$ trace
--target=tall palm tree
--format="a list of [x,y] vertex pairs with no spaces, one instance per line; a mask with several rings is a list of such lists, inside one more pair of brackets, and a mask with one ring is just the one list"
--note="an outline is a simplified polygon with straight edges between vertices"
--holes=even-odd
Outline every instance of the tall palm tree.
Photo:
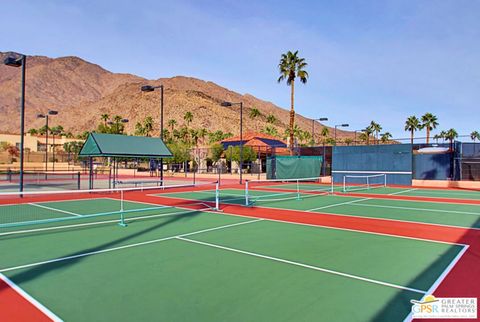
[[101,119],[104,123],[105,128],[107,124],[107,122],[110,116],[108,115],[110,114],[103,114],[101,115]]
[[276,128],[272,126],[267,126],[259,132],[276,137],[280,136]]
[[143,125],[139,122],[138,121],[135,125],[135,132],[134,132],[136,136],[143,136],[145,134],[145,130]]
[[386,132],[381,135],[381,142],[384,143],[388,143],[392,137],[392,134],[390,132]]
[[378,137],[379,133],[382,129],[381,125],[372,120],[369,126],[372,130],[374,133],[375,131],[375,136],[377,144],[378,144],[379,139]]
[[327,140],[327,138],[329,135],[329,128],[324,126],[321,131],[320,134],[322,138],[322,142],[324,146],[325,145]]
[[362,131],[359,135],[359,140],[360,140],[364,142],[368,145],[369,137],[369,135],[364,131]]
[[437,117],[431,113],[425,113],[421,118],[422,123],[421,128],[425,128],[426,130],[426,143],[429,144],[430,131],[434,129],[439,125]]
[[200,140],[201,138],[202,143],[205,143],[205,138],[208,134],[208,130],[206,128],[202,128],[198,130],[198,136]]
[[174,128],[176,124],[177,126],[177,121],[174,119],[170,119],[168,122],[168,126],[172,127],[171,128],[171,132],[173,133],[174,132]]
[[189,125],[193,120],[193,114],[189,111],[187,111],[184,116],[184,120],[186,123],[187,128]]
[[445,142],[446,136],[446,134],[447,132],[443,130],[439,133],[440,138],[444,141],[442,142]]
[[253,119],[261,115],[261,112],[256,108],[252,108],[250,111],[249,116],[252,120]]
[[280,62],[278,66],[280,74],[280,76],[277,81],[279,82],[286,80],[287,85],[291,87],[291,92],[290,99],[291,103],[289,128],[290,128],[289,134],[290,138],[290,148],[293,154],[294,126],[295,120],[294,97],[294,91],[295,79],[298,77],[301,83],[306,83],[308,78],[308,72],[304,69],[308,66],[304,58],[300,58],[298,55],[298,51],[293,52],[289,51],[281,56]]
[[438,140],[442,138],[443,138],[443,136],[439,134],[435,134],[433,137],[433,138],[436,142],[438,145]]
[[411,116],[409,117],[408,117],[405,123],[405,131],[409,131],[411,136],[411,144],[413,144],[414,136],[414,132],[420,129],[421,124],[420,123],[419,119],[415,116]]
[[476,140],[480,140],[480,133],[477,131],[472,131],[470,134],[470,138],[475,142]]
[[447,131],[446,132],[445,138],[449,140],[450,142],[450,151],[453,151],[453,142],[458,136],[458,134],[456,130],[452,128]]

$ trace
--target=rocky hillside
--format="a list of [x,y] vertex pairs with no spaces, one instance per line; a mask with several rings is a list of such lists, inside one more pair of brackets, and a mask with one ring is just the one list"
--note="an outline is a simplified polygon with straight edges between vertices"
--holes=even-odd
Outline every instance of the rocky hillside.
[[[219,105],[224,100],[244,103],[244,121],[245,131],[259,131],[265,128],[268,115],[274,115],[277,120],[274,126],[282,135],[287,127],[289,114],[287,110],[247,94],[243,95],[222,87],[214,83],[193,78],[180,76],[171,78],[164,78],[152,81],[134,75],[112,73],[97,65],[85,61],[77,57],[64,57],[55,59],[39,56],[29,56],[27,62],[26,101],[26,129],[42,127],[44,121],[36,118],[36,114],[44,112],[49,108],[58,110],[60,115],[52,119],[52,125],[62,124],[66,130],[75,133],[80,133],[86,130],[94,130],[100,119],[100,114],[120,115],[130,120],[126,128],[128,133],[133,133],[135,123],[149,116],[159,120],[159,93],[142,93],[139,87],[146,84],[158,85],[163,84],[165,89],[165,127],[169,119],[175,119],[180,127],[184,123],[183,116],[189,110],[194,116],[191,126],[195,128],[204,127],[210,131],[219,130],[226,132],[238,133],[239,106],[223,107]],[[0,64],[0,111],[2,118],[0,125],[0,132],[18,133],[19,123],[19,104],[20,70]],[[297,114],[296,122],[303,130],[311,132],[312,121]],[[248,115],[252,108],[258,109],[262,114],[252,119]],[[338,131],[338,137],[351,136],[349,132]],[[316,133],[320,133],[321,125],[316,123]],[[154,128],[154,134],[159,134],[159,125]],[[2,61],[6,54],[0,52]]]

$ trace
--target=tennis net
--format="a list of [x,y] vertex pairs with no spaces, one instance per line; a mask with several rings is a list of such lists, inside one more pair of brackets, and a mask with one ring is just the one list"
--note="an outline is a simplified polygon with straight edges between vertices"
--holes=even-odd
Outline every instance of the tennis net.
[[[214,210],[218,209],[218,182],[212,182],[191,186],[180,185],[134,188],[58,191],[14,192],[0,193],[0,235],[4,234],[13,233],[23,227],[37,225],[51,229],[70,222],[80,223],[82,225],[88,225],[91,221],[111,223],[116,222],[123,226],[129,221],[164,216],[174,213],[189,211]],[[182,203],[176,202],[174,206],[161,204],[154,195],[160,195],[165,192],[180,191],[191,191],[203,187],[215,191],[216,198],[214,202],[204,202],[186,201]]]
[[[76,189],[80,190],[81,179],[81,175],[79,171],[73,172],[34,172],[26,171],[23,173],[24,187],[56,187],[62,189],[71,190]],[[0,173],[0,181],[6,182],[10,184],[19,184],[20,180],[20,172],[8,170]]]
[[366,175],[343,175],[343,192],[355,191],[386,187],[387,183],[387,177],[385,173],[380,174]]
[[245,186],[245,205],[249,206],[261,202],[268,203],[292,199],[300,200],[304,198],[328,194],[332,193],[332,186],[321,183],[321,177],[313,177],[311,178],[281,179],[253,180],[246,181]]

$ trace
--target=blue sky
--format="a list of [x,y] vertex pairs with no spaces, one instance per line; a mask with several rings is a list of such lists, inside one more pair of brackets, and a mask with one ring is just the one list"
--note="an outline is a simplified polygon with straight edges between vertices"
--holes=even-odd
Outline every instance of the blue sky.
[[213,1],[208,0],[174,1],[91,1],[15,0],[10,6],[3,4],[0,14],[0,51],[17,51],[32,55],[43,55],[54,57],[74,55],[98,64],[111,71],[130,73],[152,79],[182,75],[208,80],[238,92],[251,94],[285,108],[289,108],[289,87],[276,82],[278,75],[277,66],[280,54],[288,50],[299,50],[299,54],[307,60],[310,77],[307,84],[296,87],[296,110],[307,117],[329,117],[329,125],[349,123],[351,130],[362,129],[373,119],[398,138],[409,136],[402,130],[406,117],[431,112],[439,117],[440,129],[455,128],[464,135],[480,128],[480,0],[387,0],[377,1],[355,0],[317,1]]

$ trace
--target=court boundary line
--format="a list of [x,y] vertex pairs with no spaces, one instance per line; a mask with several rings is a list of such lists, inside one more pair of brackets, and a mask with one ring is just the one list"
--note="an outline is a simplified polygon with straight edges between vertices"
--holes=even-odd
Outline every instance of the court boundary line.
[[396,284],[372,279],[360,276],[324,268],[312,265],[301,263],[280,258],[248,251],[238,249],[220,245],[202,241],[181,237],[175,238],[181,240],[188,242],[202,245],[220,249],[242,254],[249,255],[255,257],[267,259],[295,266],[297,266],[335,275],[370,283],[385,286],[409,291],[424,294],[427,292],[425,291]]
[[[463,248],[455,257],[445,269],[439,276],[427,291],[420,301],[423,301],[424,297],[428,295],[432,295],[445,279],[455,266],[460,260],[469,248],[471,246],[467,245],[464,245]],[[408,322],[412,320],[412,313],[411,311],[403,321]]]
[[79,217],[85,216],[80,214],[79,214],[68,211],[55,208],[46,206],[40,204],[34,203],[28,203],[28,205],[30,205],[41,208],[49,210],[66,214],[68,214]]
[[91,256],[115,251],[125,249],[137,247],[156,243],[174,239],[178,237],[188,236],[203,233],[232,227],[247,224],[263,221],[265,219],[257,218],[256,219],[225,225],[204,229],[187,233],[174,235],[172,236],[149,240],[147,241],[130,244],[93,251],[80,254],[56,258],[48,260],[40,261],[28,264],[19,265],[11,267],[0,268],[0,274],[11,271],[21,269],[48,264],[65,261],[73,259]]
[[371,198],[361,198],[363,199],[358,199],[350,201],[333,204],[320,207],[303,210],[301,211],[310,212],[315,212],[316,210],[320,210],[334,207],[351,204],[368,200],[373,199]]
[[[73,199],[53,200],[39,201],[37,202],[44,203],[52,203],[63,202],[78,201],[89,200],[108,199],[114,199],[116,198],[106,197],[99,197],[97,198],[77,198]],[[4,204],[0,203],[0,207],[7,206],[15,206],[29,204],[29,202],[25,202],[23,203],[12,203]],[[117,199],[115,200],[119,200],[121,199]],[[1,197],[1,192],[0,195]]]
[[0,279],[4,282],[13,290],[22,297],[28,302],[38,309],[41,312],[53,321],[56,322],[62,322],[64,321],[44,305],[42,304],[32,296],[29,294],[19,286],[16,284],[6,276],[4,274],[0,273]]
[[480,212],[476,213],[475,212],[459,211],[454,210],[448,211],[450,210],[434,209],[428,209],[409,207],[394,206],[382,205],[377,205],[363,204],[359,204],[356,206],[369,207],[386,208],[395,209],[416,210],[418,210],[430,212],[434,212],[449,213],[460,214],[469,215],[480,216]]
[[396,195],[409,192],[418,190],[418,188],[410,188],[412,189],[408,189],[395,192],[387,194],[388,195]]

